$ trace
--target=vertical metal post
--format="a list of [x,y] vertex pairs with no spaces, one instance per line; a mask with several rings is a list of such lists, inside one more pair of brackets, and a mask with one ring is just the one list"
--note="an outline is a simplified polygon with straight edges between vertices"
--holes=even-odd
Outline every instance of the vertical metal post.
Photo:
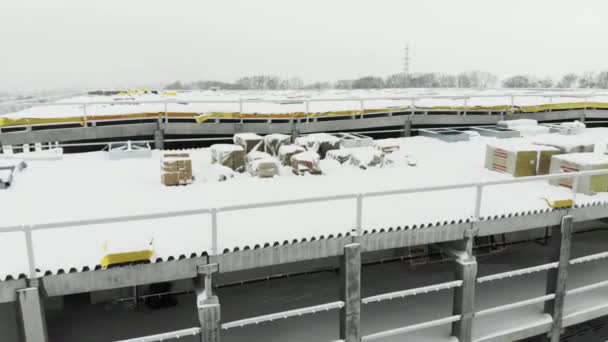
[[212,286],[212,274],[218,271],[218,264],[210,264],[208,265],[202,265],[198,267],[199,278],[197,284],[197,308],[199,321],[201,328],[201,342],[220,342],[221,320],[221,313],[219,299],[217,296],[213,295]]
[[17,290],[19,317],[19,322],[23,342],[45,342],[48,340],[45,314],[40,296],[39,289],[35,287],[28,288]]
[[410,117],[406,115],[406,119],[404,125],[404,130],[402,136],[405,137],[410,137],[412,134],[412,122]]
[[573,219],[572,215],[567,215],[562,218],[561,226],[556,226],[552,228],[552,235],[550,245],[550,256],[552,261],[558,261],[558,265],[557,269],[548,270],[547,277],[546,294],[555,294],[555,299],[545,302],[544,312],[551,315],[553,319],[552,327],[547,336],[546,341],[559,342],[562,328],[562,321],[568,271],[568,267],[570,259],[571,238],[573,229]]
[[466,115],[467,114],[468,104],[468,98],[464,98],[463,101],[464,99],[464,110],[463,115]]
[[510,104],[511,110],[513,113],[514,109],[514,104],[515,98],[512,94],[510,97]]
[[165,98],[164,105],[164,112],[165,124],[168,124],[168,104],[166,99]]
[[33,243],[32,231],[32,227],[25,224],[22,228],[24,232],[25,236],[27,253],[28,261],[28,271],[29,269],[28,279],[33,279],[37,278],[37,275],[35,263],[35,257]]
[[83,105],[83,113],[84,127],[87,127],[87,105],[85,102]]
[[308,124],[309,120],[309,112],[310,114],[309,106],[309,102],[307,99],[305,102],[305,107],[306,121]]
[[242,117],[243,111],[243,103],[242,99],[239,99],[239,114],[240,122],[242,125],[243,121]]
[[479,183],[476,187],[476,197],[474,213],[474,218],[476,221],[479,220],[481,211],[482,198],[483,192],[483,185]]
[[356,198],[356,232],[357,236],[361,236],[362,234],[362,215],[363,207],[362,209],[363,203],[363,194],[359,193]]
[[211,216],[212,238],[212,255],[217,256],[218,254],[218,234],[217,221],[217,217],[218,209],[212,207],[211,212]]
[[415,115],[416,101],[417,100],[413,99],[410,101],[412,102],[411,105],[411,115]]
[[572,186],[572,190],[571,188],[572,194],[572,200],[574,206],[578,190],[580,180],[580,176],[576,175],[574,177],[573,175]]
[[460,315],[461,319],[452,324],[452,336],[457,337],[460,342],[472,342],[472,336],[475,306],[475,293],[477,273],[477,263],[475,257],[467,253],[467,257],[463,258],[458,258],[455,262],[455,279],[464,281],[462,285],[454,290],[453,305],[453,315]]
[[345,304],[340,313],[340,329],[339,338],[345,342],[361,342],[360,322],[361,306],[361,248],[359,243],[345,245],[343,255],[341,261],[340,275],[341,281],[340,295]]
[[164,148],[164,132],[159,126],[154,132],[154,145],[155,149],[159,150],[163,150]]

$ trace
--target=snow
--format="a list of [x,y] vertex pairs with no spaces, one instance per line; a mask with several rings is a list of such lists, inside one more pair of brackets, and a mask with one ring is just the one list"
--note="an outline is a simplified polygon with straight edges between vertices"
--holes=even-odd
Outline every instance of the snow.
[[254,133],[238,133],[234,135],[234,141],[236,142],[240,140],[246,141],[249,140],[259,140],[263,138],[259,135]]
[[577,135],[569,135],[565,136],[552,134],[553,135],[546,135],[539,137],[533,139],[533,143],[539,145],[543,145],[552,146],[558,148],[564,152],[588,152],[592,151],[595,144],[595,140],[587,136]]
[[553,156],[553,158],[557,158],[561,160],[573,163],[580,165],[608,165],[608,155],[595,153],[573,153],[569,154],[565,154],[561,155]]
[[[34,160],[15,178],[11,187],[0,191],[0,203],[3,209],[1,226],[15,226],[195,209],[220,208],[218,219],[218,246],[220,251],[298,239],[341,234],[352,231],[355,226],[356,203],[354,199],[222,212],[223,206],[298,199],[312,197],[351,194],[419,187],[505,179],[511,176],[484,169],[486,144],[510,140],[532,144],[533,138],[499,139],[484,136],[470,141],[448,143],[428,137],[396,138],[400,149],[395,156],[415,161],[416,167],[409,166],[404,162],[383,168],[376,167],[363,170],[349,166],[329,165],[327,175],[288,176],[281,168],[281,175],[273,178],[258,179],[247,174],[237,174],[223,182],[218,182],[218,174],[210,163],[210,148],[179,151],[190,153],[195,182],[189,186],[166,187],[161,184],[158,167],[162,152],[154,150],[150,158],[109,160],[105,151],[64,155],[62,160]],[[37,267],[43,271],[96,266],[101,258],[100,249],[105,240],[118,237],[127,241],[153,237],[157,256],[165,259],[171,256],[198,254],[211,250],[211,221],[209,213],[186,216],[174,216],[161,219],[78,226],[67,228],[33,231]],[[474,210],[475,188],[465,188],[456,190],[365,198],[362,221],[364,229],[410,226],[471,218]],[[570,189],[550,185],[543,180],[527,183],[484,188],[481,216],[487,216],[549,209],[543,197],[552,196],[570,198]],[[22,232],[0,235],[0,260],[8,261],[0,266],[0,278],[28,272]],[[607,128],[588,128],[580,136],[596,142],[606,140]],[[579,194],[576,201],[581,204],[608,200],[607,192],[591,196]],[[310,158],[316,153],[304,152],[296,156]]]
[[212,153],[214,150],[216,154],[217,153],[226,153],[238,151],[244,151],[244,150],[243,146],[234,144],[215,144],[211,146]]
[[532,144],[528,142],[521,140],[505,140],[507,139],[489,143],[487,144],[492,147],[502,149],[510,152],[531,151],[557,151],[558,149],[554,147],[550,146]]
[[517,119],[513,120],[507,120],[499,121],[497,125],[502,126],[513,129],[513,128],[521,126],[535,126],[539,125],[537,120],[529,119]]

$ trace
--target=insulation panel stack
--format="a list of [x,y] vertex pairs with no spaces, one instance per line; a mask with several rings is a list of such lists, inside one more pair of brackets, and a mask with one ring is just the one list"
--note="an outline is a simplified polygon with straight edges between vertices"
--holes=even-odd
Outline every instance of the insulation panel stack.
[[488,144],[486,151],[485,167],[490,170],[513,175],[515,177],[532,176],[536,174],[538,153],[535,149],[523,146],[511,145],[494,145]]
[[[591,170],[608,169],[608,155],[589,153],[573,153],[553,156],[551,162],[551,173],[565,173]],[[608,173],[607,175],[587,176],[579,179],[576,192],[581,193],[589,194],[608,191]],[[571,188],[573,187],[573,179],[569,178],[563,179],[550,180],[549,183],[555,185],[559,185]]]
[[162,158],[161,163],[161,180],[164,185],[169,186],[190,184],[193,182],[192,169],[192,162],[188,153],[165,153]]

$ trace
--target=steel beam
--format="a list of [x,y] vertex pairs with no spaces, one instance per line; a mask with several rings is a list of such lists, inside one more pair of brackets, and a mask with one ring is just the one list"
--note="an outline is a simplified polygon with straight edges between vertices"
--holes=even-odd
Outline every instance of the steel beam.
[[552,236],[550,244],[550,256],[552,261],[558,261],[558,268],[549,270],[547,275],[546,294],[555,294],[555,300],[545,302],[544,313],[550,314],[553,318],[553,323],[545,341],[559,342],[562,328],[562,322],[565,294],[566,296],[566,287],[571,248],[571,240],[573,228],[573,219],[572,215],[567,215],[562,218],[561,225],[552,227]]
[[40,296],[39,290],[36,286],[23,289],[17,290],[19,316],[19,320],[22,336],[22,340],[25,342],[45,342],[49,339],[47,337],[46,320],[44,310]]
[[354,243],[344,246],[344,255],[342,256],[340,272],[341,280],[340,295],[344,305],[340,313],[340,339],[346,342],[361,342],[360,320],[361,310],[361,247],[359,243]]
[[408,116],[404,124],[404,130],[402,134],[403,137],[408,137],[412,136],[412,121],[411,121],[409,116]]

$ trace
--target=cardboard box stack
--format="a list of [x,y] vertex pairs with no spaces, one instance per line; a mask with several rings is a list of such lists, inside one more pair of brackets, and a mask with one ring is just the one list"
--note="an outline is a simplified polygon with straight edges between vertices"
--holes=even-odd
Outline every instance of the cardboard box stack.
[[[550,170],[552,174],[557,173],[562,173],[584,171],[589,170],[608,169],[608,155],[590,153],[574,153],[557,155],[552,157]],[[589,194],[608,191],[608,175],[599,175],[580,178],[578,184],[576,192]],[[573,179],[560,179],[556,180],[550,180],[549,183],[555,185],[559,185],[572,188],[573,184]]]
[[188,153],[165,153],[162,158],[161,163],[161,180],[164,185],[169,186],[191,184],[193,180],[192,171],[192,162]]

